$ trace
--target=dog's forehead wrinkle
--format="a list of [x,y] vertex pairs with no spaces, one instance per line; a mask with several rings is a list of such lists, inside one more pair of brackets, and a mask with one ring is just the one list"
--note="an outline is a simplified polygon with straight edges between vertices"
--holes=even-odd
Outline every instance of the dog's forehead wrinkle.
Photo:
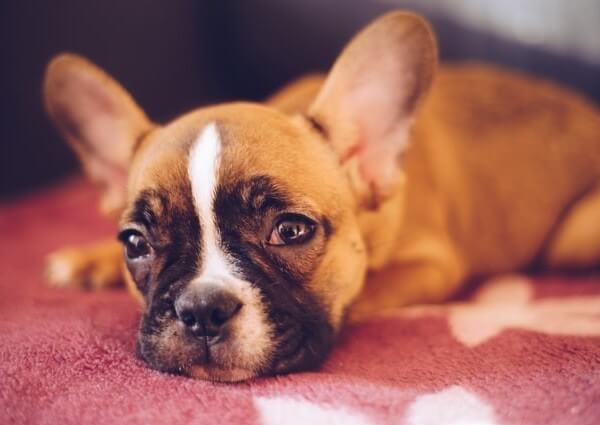
[[271,177],[264,175],[257,175],[248,177],[244,176],[239,176],[223,175],[223,183],[218,191],[215,201],[215,211],[221,221],[223,214],[232,218],[228,221],[229,227],[234,226],[245,220],[253,220],[272,209],[278,210],[282,210],[289,207],[289,195],[278,187],[273,181]]
[[128,220],[134,222],[139,222],[148,225],[153,225],[156,221],[157,217],[163,211],[165,200],[155,189],[145,189],[138,195],[128,216]]

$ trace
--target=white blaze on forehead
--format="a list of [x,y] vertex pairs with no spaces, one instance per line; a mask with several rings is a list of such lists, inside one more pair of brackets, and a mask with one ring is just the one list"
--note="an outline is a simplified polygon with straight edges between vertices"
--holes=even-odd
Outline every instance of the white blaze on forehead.
[[[214,204],[218,182],[222,142],[215,122],[209,124],[201,131],[190,152],[188,171],[191,184],[194,205],[199,218],[201,229],[201,266],[197,276],[189,283],[198,289],[207,284],[219,286],[231,292],[242,302],[243,306],[232,326],[233,341],[230,355],[232,363],[236,364],[252,376],[273,351],[273,345],[271,341],[272,327],[268,322],[259,290],[249,282],[241,278],[232,260],[222,249],[214,209]],[[234,380],[241,375],[233,369],[225,372],[219,379]],[[203,371],[197,367],[194,373],[199,376]]]
[[192,193],[196,210],[199,216],[202,232],[201,251],[203,256],[200,276],[204,279],[195,279],[199,281],[207,278],[218,280],[229,275],[233,272],[233,266],[228,260],[220,247],[218,230],[215,222],[214,203],[218,179],[221,155],[221,141],[216,124],[214,122],[207,125],[201,132],[190,152],[189,167],[189,174],[191,182]]

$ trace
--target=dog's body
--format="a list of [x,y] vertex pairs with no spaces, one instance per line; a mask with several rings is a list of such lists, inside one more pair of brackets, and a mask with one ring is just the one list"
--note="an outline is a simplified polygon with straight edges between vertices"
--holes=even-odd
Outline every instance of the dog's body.
[[[407,184],[375,212],[364,212],[362,230],[369,253],[369,269],[375,272],[354,307],[354,315],[363,308],[373,312],[389,307],[420,302],[437,302],[447,299],[469,278],[516,271],[539,265],[551,268],[582,268],[600,264],[600,117],[597,108],[575,94],[550,83],[515,72],[475,63],[440,66],[433,88],[415,120],[411,145],[401,160]],[[274,106],[290,113],[304,113],[317,93],[325,77],[311,77],[290,86],[270,100]]]
[[[519,74],[476,64],[442,66],[433,81],[437,51],[426,23],[412,14],[396,13],[384,17],[358,35],[342,55],[327,78],[315,76],[298,81],[271,98],[265,107],[246,103],[229,104],[194,111],[161,128],[150,123],[125,92],[100,71],[80,59],[66,56],[52,62],[46,81],[48,109],[79,154],[88,172],[105,187],[105,209],[120,215],[129,273],[125,274],[132,292],[146,307],[140,331],[140,353],[154,367],[211,379],[240,380],[259,374],[285,372],[314,366],[324,357],[349,305],[353,318],[409,303],[442,301],[455,293],[468,278],[518,270],[536,264],[552,267],[587,267],[600,263],[600,112],[573,93]],[[59,251],[51,261],[51,279],[59,284],[86,282],[97,288],[118,282],[123,253],[118,242],[107,242],[99,247]],[[214,286],[234,295],[223,301],[228,340],[222,340],[224,324],[219,319],[214,344],[205,318],[187,316],[182,304],[205,305]],[[128,146],[111,150],[101,146],[107,134]],[[89,82],[100,81],[111,88],[98,103],[90,100],[101,88]],[[362,288],[367,269],[377,273]],[[199,337],[190,330],[200,322],[204,328]],[[127,178],[127,192],[119,191]]]

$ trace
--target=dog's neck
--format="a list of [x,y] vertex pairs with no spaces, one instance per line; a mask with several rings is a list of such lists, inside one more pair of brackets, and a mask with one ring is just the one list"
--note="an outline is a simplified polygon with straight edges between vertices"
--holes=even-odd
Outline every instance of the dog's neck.
[[378,270],[385,266],[393,255],[399,233],[401,229],[403,221],[404,192],[404,183],[401,183],[393,195],[374,209],[365,209],[359,215],[359,224],[368,254],[368,267],[372,270]]

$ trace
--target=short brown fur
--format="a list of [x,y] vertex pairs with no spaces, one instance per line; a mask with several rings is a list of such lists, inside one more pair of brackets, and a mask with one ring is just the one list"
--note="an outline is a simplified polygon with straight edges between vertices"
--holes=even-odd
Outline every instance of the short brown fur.
[[[158,184],[164,186],[179,185],[185,174],[189,145],[208,122],[217,122],[225,142],[224,181],[234,181],[266,173],[282,182],[307,211],[328,216],[334,224],[334,233],[307,284],[327,308],[332,323],[338,329],[348,305],[355,320],[384,309],[415,303],[442,301],[455,294],[469,278],[520,270],[537,263],[549,267],[589,267],[600,263],[600,113],[597,108],[573,92],[520,73],[474,63],[437,67],[437,49],[429,25],[416,15],[398,11],[381,18],[358,35],[344,51],[327,78],[314,75],[284,88],[263,106],[238,102],[194,111],[161,128],[150,123],[128,97],[122,103],[134,118],[129,142],[136,150],[128,170],[128,191],[121,209],[126,209],[141,191]],[[91,65],[72,56],[56,59],[49,67],[46,86],[49,110],[69,140],[75,138],[63,124],[61,97],[51,89],[66,76],[60,64],[83,71]],[[98,261],[100,255],[92,249],[87,260],[61,253],[64,261],[74,263],[72,279],[80,281],[94,268],[105,267],[114,272],[105,282],[115,282],[117,254],[102,256],[107,262]],[[103,245],[110,253],[119,252],[116,243]],[[120,89],[110,91],[117,97],[126,96]],[[364,275],[367,269],[372,273],[364,286]],[[87,151],[76,141],[78,153]],[[382,87],[375,85],[380,80],[388,84]]]

